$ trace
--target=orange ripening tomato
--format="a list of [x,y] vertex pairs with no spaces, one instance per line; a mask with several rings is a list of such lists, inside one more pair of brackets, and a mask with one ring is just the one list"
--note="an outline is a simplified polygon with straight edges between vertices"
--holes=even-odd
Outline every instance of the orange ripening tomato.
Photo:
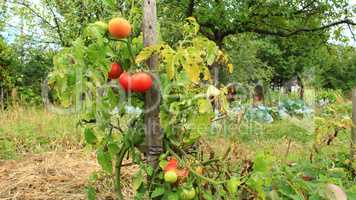
[[110,20],[108,24],[108,28],[109,32],[113,37],[118,38],[120,39],[125,38],[129,36],[131,32],[131,26],[129,22],[125,19],[121,18],[117,17],[119,18],[114,18]]

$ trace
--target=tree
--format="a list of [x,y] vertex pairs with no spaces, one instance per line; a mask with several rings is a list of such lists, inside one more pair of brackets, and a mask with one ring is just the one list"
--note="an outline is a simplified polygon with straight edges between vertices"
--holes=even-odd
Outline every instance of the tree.
[[[220,48],[229,49],[230,51],[229,55],[235,60],[240,60],[232,53],[237,52],[230,47],[237,47],[230,42],[235,40],[227,38],[241,38],[244,34],[251,35],[256,40],[261,40],[269,41],[273,47],[276,42],[278,51],[287,52],[275,58],[270,58],[263,55],[258,59],[267,66],[270,66],[277,75],[272,78],[273,81],[281,84],[292,76],[300,75],[311,67],[310,63],[301,63],[297,64],[293,57],[304,60],[305,55],[310,55],[314,50],[327,42],[330,37],[330,28],[339,26],[334,29],[336,33],[340,33],[340,25],[344,24],[351,25],[355,25],[354,21],[350,20],[355,13],[349,6],[349,1],[345,0],[335,1],[325,1],[301,0],[292,2],[279,0],[275,1],[232,1],[210,0],[206,1],[196,0],[186,0],[182,1],[162,1],[160,8],[165,20],[162,22],[173,43],[179,38],[179,33],[172,36],[171,32],[179,26],[174,22],[182,21],[185,17],[194,16],[197,20],[201,27],[200,32],[204,35],[218,44]],[[243,71],[256,71],[253,69],[246,69]],[[291,66],[292,69],[286,70],[286,66]],[[290,45],[296,46],[291,49],[288,49]],[[251,77],[247,79],[255,79]]]
[[[4,39],[0,36],[0,86],[2,95],[6,96],[10,96],[10,92],[12,88],[16,85],[17,79],[19,74],[17,72],[18,64],[18,60],[16,59],[16,55],[12,48],[5,43]],[[7,100],[5,99],[0,99],[3,100]]]
[[319,87],[325,88],[336,89],[341,89],[345,91],[349,91],[355,86],[356,82],[356,74],[354,73],[356,70],[356,49],[353,47],[347,47],[335,45],[330,45],[332,46],[322,48],[318,53],[320,54],[313,56],[318,60],[319,64],[315,69],[315,85]]

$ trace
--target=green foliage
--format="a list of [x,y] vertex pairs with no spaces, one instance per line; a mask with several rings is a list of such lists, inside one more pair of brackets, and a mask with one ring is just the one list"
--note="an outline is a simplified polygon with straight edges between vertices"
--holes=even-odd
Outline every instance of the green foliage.
[[251,34],[241,34],[240,36],[232,37],[226,39],[226,43],[225,47],[232,60],[232,62],[236,67],[236,69],[230,76],[226,71],[221,78],[221,81],[225,83],[234,82],[240,82],[246,84],[256,83],[259,81],[263,83],[269,83],[273,77],[274,70],[267,60],[268,59],[276,59],[281,56],[280,50],[276,45],[271,42],[267,40],[260,39],[255,36]]
[[35,105],[41,103],[42,99],[41,94],[42,85],[47,76],[49,70],[51,66],[52,62],[51,60],[52,52],[50,51],[41,52],[35,49],[27,52],[28,56],[24,56],[19,58],[20,52],[16,51],[16,46],[6,44],[4,40],[0,36],[0,47],[1,51],[0,56],[0,84],[2,88],[4,88],[5,97],[8,97],[8,99],[4,99],[10,101],[10,94],[12,90],[17,90],[18,96],[14,97],[19,99],[21,104],[30,104]]
[[346,91],[351,90],[356,84],[355,80],[356,80],[355,74],[356,68],[356,49],[353,47],[332,46],[328,48],[323,48],[320,53],[317,57],[317,59],[320,59],[320,65],[317,66],[316,70],[316,74],[315,85],[325,88],[334,89],[340,89]]
[[[116,173],[116,188],[121,199],[120,171],[124,157],[128,154],[134,163],[140,165],[140,171],[133,177],[137,200],[144,197],[167,199],[183,198],[182,192],[193,189],[196,193],[195,199],[234,199],[238,197],[249,199],[285,198],[292,199],[320,199],[325,197],[324,185],[331,182],[344,188],[352,195],[355,189],[351,185],[350,170],[339,161],[321,160],[322,156],[314,159],[317,163],[301,162],[297,165],[288,165],[269,153],[260,152],[248,161],[252,166],[244,168],[242,161],[232,162],[227,158],[230,150],[220,157],[214,156],[214,152],[198,152],[195,146],[203,135],[210,131],[210,125],[214,116],[209,93],[214,87],[210,85],[212,66],[219,66],[222,83],[234,82],[251,83],[261,82],[266,85],[270,83],[282,85],[295,76],[300,77],[308,82],[314,66],[321,87],[350,89],[355,83],[354,71],[355,61],[354,48],[336,47],[325,42],[331,38],[331,33],[326,29],[317,29],[328,22],[338,20],[346,15],[352,16],[353,12],[347,13],[347,1],[295,1],[287,3],[283,1],[239,1],[159,1],[160,44],[144,49],[140,29],[142,15],[141,0],[119,1],[108,0],[104,1],[70,1],[48,0],[32,6],[26,1],[11,3],[13,10],[18,13],[27,26],[39,27],[42,32],[39,44],[54,43],[55,56],[42,45],[27,45],[35,41],[36,30],[17,37],[13,49],[0,40],[1,82],[8,90],[18,87],[24,101],[39,101],[38,94],[42,79],[53,65],[49,78],[49,84],[54,91],[54,95],[64,108],[79,111],[82,119],[80,124],[85,126],[84,140],[96,150],[98,162],[106,174]],[[155,84],[160,86],[162,97],[160,108],[160,118],[164,135],[165,151],[160,160],[163,169],[168,156],[178,158],[180,170],[186,170],[190,173],[175,185],[164,182],[164,172],[144,163],[140,153],[147,151],[144,141],[143,99],[145,95],[126,93],[118,86],[116,80],[108,82],[107,74],[111,62],[118,61],[127,72],[148,71],[145,61],[155,54],[159,56],[160,65],[157,69]],[[350,128],[349,118],[337,114],[350,112],[345,108],[334,105],[327,108],[317,120],[318,129],[314,146],[316,153],[324,141],[325,133],[340,128]],[[116,15],[126,17],[133,25],[133,35],[126,39],[118,40],[110,37],[95,21],[105,21]],[[261,137],[271,139],[285,136],[306,144],[310,138],[300,124],[285,125],[281,122],[265,128],[276,135],[268,133]],[[215,97],[221,104],[219,110],[223,114],[227,111],[226,88],[222,88]],[[7,137],[1,147],[8,156],[13,144]],[[95,189],[88,187],[88,199],[95,199]],[[341,41],[340,30],[336,29],[335,37]],[[47,143],[46,139],[34,137],[33,140]],[[195,172],[198,166],[204,168],[204,173]],[[314,181],[305,181],[306,173]],[[0,15],[0,30],[4,20]],[[145,174],[151,181],[144,181]],[[327,52],[330,47],[335,52]],[[294,104],[290,107],[299,107]]]
[[17,64],[17,59],[16,59],[14,51],[7,45],[2,37],[0,37],[0,67],[1,65],[0,72],[0,83],[1,87],[5,89],[8,93],[10,89],[14,87],[17,77],[13,75],[16,74],[16,69],[14,68]]

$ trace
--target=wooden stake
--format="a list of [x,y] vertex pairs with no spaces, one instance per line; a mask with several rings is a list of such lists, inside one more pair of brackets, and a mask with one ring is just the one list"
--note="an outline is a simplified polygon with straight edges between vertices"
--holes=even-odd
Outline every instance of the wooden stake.
[[356,124],[356,88],[354,88],[352,92],[352,117],[353,125],[351,129],[351,158],[352,162],[356,162],[356,126],[355,128]]
[[0,98],[1,110],[4,110],[4,89],[5,88],[1,87],[1,93]]
[[[160,121],[159,114],[160,98],[161,100],[159,85],[155,84],[151,90],[146,93],[145,98],[145,134],[147,149],[146,153],[148,162],[155,168],[158,166],[158,159],[163,150],[163,137],[161,131]],[[145,47],[151,46],[157,44],[157,25],[156,4],[156,0],[144,0],[144,5],[143,9],[144,13],[143,18],[143,38]],[[153,55],[148,61],[148,65],[153,75],[158,64],[158,55]]]

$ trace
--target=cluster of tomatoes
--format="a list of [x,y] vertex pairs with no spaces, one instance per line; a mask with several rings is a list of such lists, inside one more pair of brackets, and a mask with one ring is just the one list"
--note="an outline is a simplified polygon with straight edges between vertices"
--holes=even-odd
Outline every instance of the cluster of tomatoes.
[[[175,158],[171,158],[166,165],[163,170],[164,172],[164,180],[169,183],[172,184],[176,184],[184,182],[184,180],[188,177],[189,173],[189,170],[185,168],[183,169],[179,169],[178,166],[178,162]],[[188,188],[183,188],[180,193],[180,198],[183,200],[191,200],[195,198],[196,194],[195,189],[192,187]]]
[[[153,80],[150,74],[143,72],[137,72],[133,74],[129,74],[128,72],[124,72],[120,64],[115,62],[111,64],[111,69],[108,73],[108,78],[112,80],[114,79],[118,79],[118,82],[123,89],[127,92],[130,91],[134,92],[143,93],[151,89],[153,84]],[[109,21],[108,25],[102,22],[97,22],[96,25],[100,26],[102,30],[109,32],[112,37],[120,39],[127,38],[131,33],[131,27],[130,23],[126,20],[122,18],[114,18]]]

